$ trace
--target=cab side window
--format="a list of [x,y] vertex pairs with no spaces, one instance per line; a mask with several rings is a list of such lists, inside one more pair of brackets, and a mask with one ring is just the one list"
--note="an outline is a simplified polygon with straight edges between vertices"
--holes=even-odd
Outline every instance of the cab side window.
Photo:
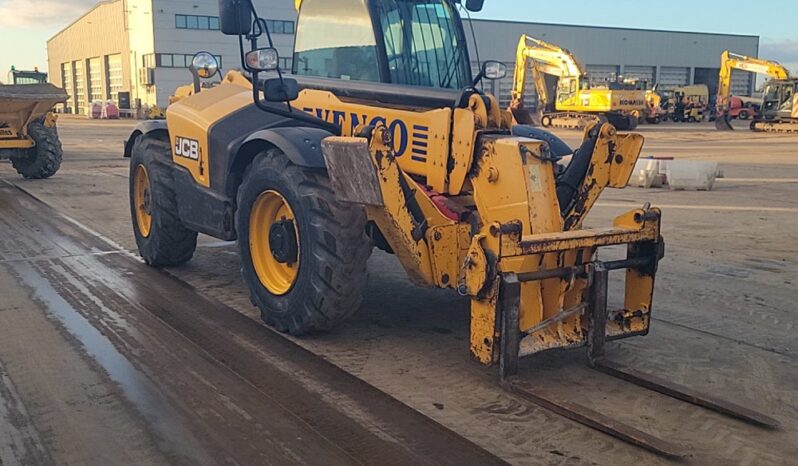
[[329,2],[325,0],[305,0],[302,5],[302,9],[298,25],[293,64],[293,73],[298,75],[377,82],[380,80],[376,43],[372,21],[364,0],[342,0],[335,2]]

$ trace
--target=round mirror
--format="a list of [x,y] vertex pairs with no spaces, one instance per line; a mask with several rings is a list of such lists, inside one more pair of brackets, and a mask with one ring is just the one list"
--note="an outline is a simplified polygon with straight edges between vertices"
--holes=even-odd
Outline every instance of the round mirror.
[[207,52],[200,52],[195,55],[192,61],[192,67],[200,78],[207,79],[211,78],[217,74],[219,70],[219,66],[218,62],[214,56]]

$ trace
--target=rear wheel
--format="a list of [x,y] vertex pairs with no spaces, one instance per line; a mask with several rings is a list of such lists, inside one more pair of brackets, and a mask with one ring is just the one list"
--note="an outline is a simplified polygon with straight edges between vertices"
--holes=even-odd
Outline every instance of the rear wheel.
[[741,120],[748,120],[750,116],[749,112],[746,110],[741,110],[738,115],[738,118]]
[[184,226],[180,221],[172,171],[171,149],[167,139],[161,136],[143,135],[136,140],[131,153],[131,166],[129,180],[131,214],[136,242],[141,256],[147,264],[157,267],[163,267],[179,265],[189,261],[195,252],[198,234]]
[[12,156],[11,161],[13,166],[19,174],[28,179],[45,179],[54,175],[60,168],[63,157],[62,146],[55,126],[45,126],[42,120],[31,122],[28,128],[28,133],[35,143],[35,147],[23,151],[19,151],[17,156]]
[[249,288],[253,303],[259,307],[264,322],[280,331],[298,335],[329,330],[355,312],[360,305],[367,280],[366,263],[373,247],[366,235],[366,217],[361,207],[336,201],[327,177],[322,171],[294,166],[280,150],[270,149],[257,156],[247,170],[237,196],[236,226],[243,267],[243,277]]

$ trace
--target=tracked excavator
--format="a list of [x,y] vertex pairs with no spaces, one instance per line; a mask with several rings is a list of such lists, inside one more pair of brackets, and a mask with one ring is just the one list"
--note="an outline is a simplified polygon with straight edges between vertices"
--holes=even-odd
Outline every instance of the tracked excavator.
[[[478,363],[497,366],[502,386],[524,400],[549,408],[575,421],[666,456],[686,454],[679,446],[569,400],[547,393],[519,375],[519,359],[557,349],[587,347],[591,366],[599,370],[662,393],[760,425],[776,425],[777,420],[621,365],[606,358],[604,342],[648,334],[657,264],[664,254],[660,210],[647,204],[619,215],[609,227],[585,229],[584,220],[605,188],[626,187],[644,142],[642,135],[618,133],[611,123],[590,121],[577,151],[541,128],[513,127],[511,113],[500,108],[496,98],[480,90],[480,81],[504,77],[505,65],[488,60],[473,77],[457,2],[450,0],[299,0],[293,73],[282,71],[265,22],[247,0],[220,0],[221,32],[239,38],[243,71],[228,71],[219,85],[203,89],[198,83],[172,100],[164,121],[147,121],[136,128],[124,146],[130,160],[130,204],[134,235],[143,261],[155,267],[173,266],[191,260],[200,233],[239,243],[243,277],[266,325],[296,336],[330,330],[358,309],[367,282],[366,262],[374,246],[394,255],[414,285],[452,290],[471,302],[470,351]],[[191,68],[197,79],[215,76],[219,67],[211,53],[198,53]],[[612,271],[624,275],[625,289],[619,308],[608,308],[608,280]],[[615,245],[627,249],[624,257],[603,260],[598,251]],[[469,0],[464,7],[478,11],[482,2]]]
[[[525,105],[525,94],[527,79],[527,73],[531,70],[538,98],[538,114],[537,119],[543,127],[557,127],[575,129],[582,129],[594,122],[607,121],[620,130],[630,130],[636,127],[640,116],[644,114],[646,107],[646,99],[645,90],[613,90],[591,86],[586,72],[573,54],[569,51],[560,47],[522,34],[517,47],[511,105],[510,109],[516,121],[520,124],[533,124],[535,119]],[[552,101],[546,75],[557,77],[556,91]]]
[[746,56],[724,51],[721,57],[721,64],[718,89],[716,118],[715,122],[717,130],[733,130],[730,120],[732,70],[736,69],[765,75],[771,78],[765,86],[761,113],[749,124],[752,131],[798,133],[798,93],[798,78],[792,77],[786,67],[776,62]]

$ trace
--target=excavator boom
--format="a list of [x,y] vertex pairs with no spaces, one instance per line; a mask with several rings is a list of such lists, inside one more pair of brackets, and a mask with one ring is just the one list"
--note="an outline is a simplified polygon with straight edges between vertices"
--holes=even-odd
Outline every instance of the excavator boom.
[[[522,34],[517,47],[513,90],[510,110],[513,114],[515,121],[521,124],[529,124],[533,122],[532,114],[525,108],[524,96],[526,89],[527,72],[531,71],[538,97],[538,106],[542,126],[559,126],[579,129],[583,128],[603,116],[621,130],[631,129],[636,125],[637,115],[642,114],[645,108],[645,91],[629,90],[591,89],[586,84],[588,74],[572,53],[566,49]],[[554,109],[550,107],[551,100],[545,77],[547,75],[558,78]]]
[[785,80],[790,79],[790,73],[785,67],[777,62],[747,56],[733,53],[725,50],[721,56],[721,61],[717,99],[717,109],[716,128],[719,130],[733,130],[728,117],[731,95],[731,89],[732,73],[734,69],[765,75],[778,80]]

